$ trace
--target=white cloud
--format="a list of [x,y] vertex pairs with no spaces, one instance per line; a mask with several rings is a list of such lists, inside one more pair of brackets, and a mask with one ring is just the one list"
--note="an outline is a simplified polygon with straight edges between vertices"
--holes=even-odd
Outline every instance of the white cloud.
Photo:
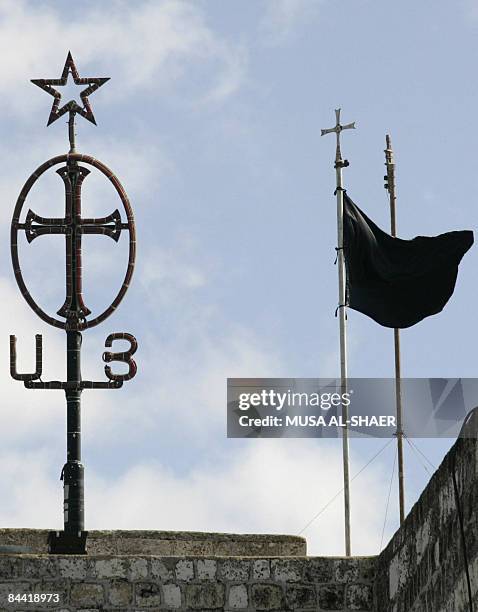
[[73,19],[67,20],[61,6],[50,7],[21,0],[3,0],[0,4],[0,55],[9,59],[0,65],[0,76],[5,94],[0,103],[4,111],[25,113],[51,103],[49,96],[38,91],[33,97],[29,78],[57,78],[60,74],[67,51],[71,50],[81,76],[111,76],[115,79],[101,92],[108,99],[135,96],[140,91],[174,93],[178,86],[185,88],[185,82],[191,82],[197,91],[186,90],[177,98],[187,104],[198,102],[220,102],[236,91],[243,79],[247,62],[244,48],[218,37],[208,25],[202,12],[193,2],[174,0],[127,2],[120,0],[98,4],[94,7],[85,9]]
[[316,18],[323,0],[267,0],[266,5],[266,10],[262,24],[266,42],[272,45],[280,44],[297,35],[301,28],[312,19]]

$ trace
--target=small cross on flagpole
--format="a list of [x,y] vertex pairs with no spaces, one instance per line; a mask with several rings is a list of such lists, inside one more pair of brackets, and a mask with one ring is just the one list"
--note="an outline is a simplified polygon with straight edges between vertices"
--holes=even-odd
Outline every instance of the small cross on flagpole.
[[[340,137],[342,130],[355,128],[355,122],[344,125],[340,124],[340,116],[341,108],[335,110],[336,120],[336,125],[332,128],[321,130],[321,136],[331,133],[335,133],[337,138],[335,163],[336,177],[337,219],[338,238],[337,243],[337,259],[339,283],[339,301],[338,306],[340,338],[341,393],[347,393],[347,362],[346,339],[346,301],[345,278],[345,261],[343,247],[343,202],[342,169],[350,164],[347,160],[342,159],[340,144]],[[349,451],[348,427],[345,425],[342,429],[343,451],[344,504],[345,536],[345,547],[346,557],[351,555],[350,503]],[[342,404],[342,412],[343,422],[346,424],[348,419],[348,407]]]
[[[340,135],[343,130],[348,129],[355,129],[355,122],[350,123],[345,125],[340,125],[340,118],[341,108],[335,110],[336,118],[336,124],[333,128],[323,129],[321,131],[321,136],[325,135],[329,133],[336,133],[337,142],[336,149],[336,164],[340,161],[344,161],[341,156],[340,141]],[[344,166],[348,166],[348,162],[345,160]]]

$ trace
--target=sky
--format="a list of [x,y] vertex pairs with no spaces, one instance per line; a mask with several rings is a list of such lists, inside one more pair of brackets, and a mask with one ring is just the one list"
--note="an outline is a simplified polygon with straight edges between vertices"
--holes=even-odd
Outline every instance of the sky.
[[[65,333],[41,322],[20,296],[12,273],[9,249],[9,229],[16,198],[28,176],[46,159],[68,151],[66,116],[46,128],[52,98],[29,82],[33,78],[58,78],[70,49],[81,76],[112,77],[90,99],[98,126],[77,118],[77,149],[111,166],[129,194],[138,227],[138,258],[132,285],[118,311],[103,324],[84,333],[83,377],[104,380],[102,357],[106,335],[114,331],[132,332],[138,339],[138,375],[120,390],[82,393],[87,529],[148,529],[300,534],[307,538],[310,555],[342,555],[344,550],[342,500],[340,495],[315,522],[310,520],[342,489],[341,441],[300,439],[240,440],[226,438],[226,378],[231,377],[335,377],[339,375],[337,301],[334,137],[320,138],[320,129],[334,126],[334,109],[341,106],[343,122],[356,121],[357,130],[343,133],[341,150],[350,163],[343,180],[352,198],[385,230],[389,225],[388,197],[383,187],[385,134],[391,135],[397,165],[398,233],[402,238],[476,228],[478,217],[474,194],[477,88],[474,70],[478,53],[478,5],[475,0],[386,3],[376,0],[178,0],[85,2],[0,0],[0,162],[0,310],[2,402],[0,412],[0,526],[62,529],[62,491],[59,477],[65,458],[65,399],[59,391],[29,391],[9,377],[8,335],[16,334],[19,371],[30,371],[34,362],[34,333],[44,334],[44,380],[58,380],[65,376]],[[444,311],[402,332],[402,373],[408,377],[475,377],[473,312],[478,251],[475,246],[461,263],[456,291]],[[376,554],[399,526],[395,479],[384,531],[384,520],[395,449],[392,443],[352,483],[352,553]],[[357,312],[348,311],[350,377],[393,377],[393,333]],[[127,244],[89,236],[84,239],[84,296],[91,310],[107,307],[123,276]],[[26,281],[40,304],[54,313],[64,299],[64,242],[53,235],[20,250]],[[65,204],[62,182],[52,171],[33,188],[28,206],[42,216],[61,216]],[[90,216],[108,215],[119,205],[112,187],[92,172],[83,187],[83,210]],[[411,508],[434,470],[406,445],[407,511]],[[351,475],[355,474],[383,447],[384,441],[351,440]],[[453,440],[415,440],[416,444],[436,467]]]

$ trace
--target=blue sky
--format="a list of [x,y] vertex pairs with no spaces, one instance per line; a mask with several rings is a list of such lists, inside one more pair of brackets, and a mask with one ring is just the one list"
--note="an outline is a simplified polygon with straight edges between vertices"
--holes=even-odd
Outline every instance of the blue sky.
[[[60,392],[27,391],[8,374],[8,333],[18,335],[19,368],[26,371],[33,363],[33,333],[44,333],[46,380],[64,376],[64,336],[41,323],[22,299],[14,283],[9,254],[9,226],[16,197],[29,174],[47,158],[67,151],[67,129],[63,119],[45,128],[52,99],[28,80],[59,77],[69,48],[82,76],[111,76],[111,80],[90,97],[98,127],[78,119],[78,149],[101,159],[117,173],[129,194],[136,216],[139,244],[137,268],[129,294],[116,314],[101,326],[85,333],[83,374],[101,380],[103,341],[111,331],[131,331],[139,339],[138,376],[120,391],[83,393],[84,453],[87,488],[87,528],[136,528],[297,533],[342,486],[340,441],[225,439],[226,377],[332,377],[339,374],[335,253],[334,138],[320,138],[320,129],[334,125],[334,109],[341,105],[343,121],[357,121],[357,130],[343,134],[343,151],[351,166],[343,173],[350,196],[384,229],[389,225],[387,196],[383,188],[385,133],[391,134],[397,162],[398,232],[403,238],[477,227],[474,187],[478,6],[474,0],[405,2],[305,0],[218,0],[84,3],[71,9],[70,2],[0,1],[1,153],[0,284],[4,348],[0,357],[4,402],[0,413],[1,525],[62,528],[60,473],[64,460],[64,398]],[[456,292],[444,312],[402,332],[403,374],[412,377],[475,377],[473,311],[477,254],[473,248],[462,261]],[[353,484],[353,552],[372,555],[379,549],[393,455],[391,447]],[[357,312],[349,312],[349,373],[356,377],[393,377],[393,334]],[[63,242],[52,237],[23,251],[24,272],[41,304],[56,310],[64,297]],[[105,304],[121,278],[125,244],[88,237],[85,243],[85,296],[96,309]],[[341,499],[305,531],[311,554],[341,554],[343,550]],[[30,208],[43,215],[61,214],[64,199],[60,178],[51,175],[33,190]],[[108,215],[118,204],[111,189],[96,175],[85,180],[83,209]],[[406,449],[407,507],[412,504],[430,476]],[[381,447],[379,443],[351,440],[352,475]],[[436,466],[451,441],[416,441]],[[397,528],[397,503],[393,496],[386,538]]]

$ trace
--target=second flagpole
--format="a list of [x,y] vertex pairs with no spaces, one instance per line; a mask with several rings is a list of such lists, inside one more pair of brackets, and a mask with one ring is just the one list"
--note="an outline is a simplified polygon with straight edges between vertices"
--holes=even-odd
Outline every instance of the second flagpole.
[[[344,125],[340,124],[340,109],[335,109],[336,124],[333,128],[321,130],[321,136],[330,133],[335,133],[337,139],[335,163],[336,177],[337,221],[337,260],[339,283],[339,301],[338,305],[340,345],[341,394],[347,393],[347,354],[346,331],[346,288],[345,261],[343,247],[343,196],[342,169],[350,164],[342,158],[340,143],[340,134],[342,130],[355,128],[355,122]],[[348,422],[348,407],[342,404],[342,419],[345,425],[342,429],[343,451],[344,508],[345,546],[346,556],[351,556],[350,498],[349,451]]]
[[[395,375],[396,399],[397,429],[397,445],[398,465],[399,487],[399,502],[400,524],[402,524],[405,518],[404,468],[403,445],[403,428],[402,423],[403,419],[402,408],[401,377],[400,342],[400,330],[395,327],[394,332]],[[391,235],[396,238],[396,203],[395,180],[395,166],[393,153],[390,136],[386,135],[385,163],[387,170],[387,175],[384,177],[385,181],[385,187],[389,193],[390,201],[391,227]]]

